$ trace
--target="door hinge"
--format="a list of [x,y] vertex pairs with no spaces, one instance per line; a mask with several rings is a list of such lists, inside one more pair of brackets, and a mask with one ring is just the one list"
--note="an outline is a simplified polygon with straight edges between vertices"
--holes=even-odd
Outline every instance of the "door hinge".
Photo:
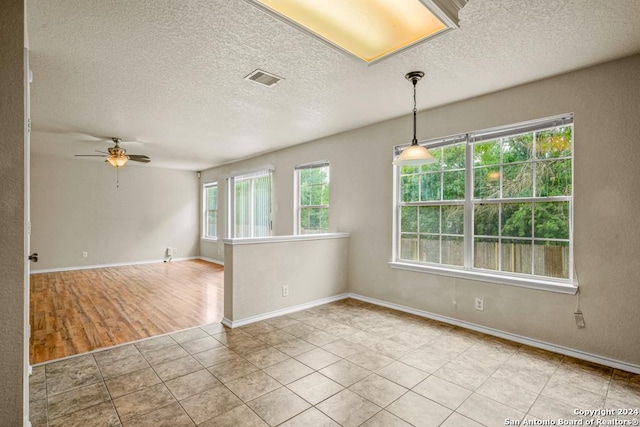
[[30,117],[27,121],[27,132],[30,133],[32,128],[32,123]]

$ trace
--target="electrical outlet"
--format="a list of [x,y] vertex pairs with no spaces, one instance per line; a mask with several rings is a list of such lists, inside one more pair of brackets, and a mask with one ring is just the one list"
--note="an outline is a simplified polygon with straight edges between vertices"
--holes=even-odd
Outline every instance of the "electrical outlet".
[[581,329],[586,327],[585,326],[584,317],[582,312],[580,310],[576,310],[574,313],[574,317],[576,322],[576,326]]
[[82,253],[82,257],[85,258],[89,257],[88,256],[88,252],[87,251],[83,251]]
[[479,311],[484,311],[484,300],[481,298],[475,298],[475,309]]
[[166,250],[166,254],[167,256],[171,256],[173,252],[173,248],[171,247],[167,247]]
[[175,247],[173,247],[172,250],[172,254],[175,255],[178,253],[178,249]]
[[289,290],[287,285],[283,285],[282,288],[282,297],[288,297],[289,294]]

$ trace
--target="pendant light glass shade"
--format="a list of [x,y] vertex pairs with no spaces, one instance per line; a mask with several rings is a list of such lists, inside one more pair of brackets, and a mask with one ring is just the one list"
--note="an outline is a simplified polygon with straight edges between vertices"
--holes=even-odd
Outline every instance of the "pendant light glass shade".
[[128,156],[119,156],[117,157],[108,157],[107,160],[110,164],[116,167],[121,167],[125,165],[128,160]]
[[403,152],[394,159],[393,164],[397,166],[412,166],[432,163],[436,163],[438,160],[430,154],[428,150],[418,144],[416,134],[416,117],[417,113],[416,100],[416,87],[417,83],[424,75],[424,73],[420,71],[409,72],[405,77],[405,78],[413,83],[413,99],[414,103],[413,114],[413,139],[411,145],[403,150]]

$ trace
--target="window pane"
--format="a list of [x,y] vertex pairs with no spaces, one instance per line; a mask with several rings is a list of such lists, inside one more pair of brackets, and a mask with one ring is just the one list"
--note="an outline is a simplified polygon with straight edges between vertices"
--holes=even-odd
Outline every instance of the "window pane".
[[442,259],[441,263],[449,265],[462,266],[464,262],[464,242],[463,237],[459,237],[443,236],[441,242]]
[[502,139],[503,163],[521,162],[530,160],[532,155],[533,137],[532,133],[523,134]]
[[474,207],[474,234],[478,236],[499,236],[499,204],[476,204]]
[[407,260],[418,260],[418,240],[417,235],[413,234],[401,234],[400,251],[400,258]]
[[498,270],[499,268],[499,252],[498,239],[484,238],[474,238],[474,267],[483,269]]
[[543,131],[536,133],[536,155],[538,159],[545,159],[571,156],[572,126],[565,126]]
[[424,262],[439,263],[440,253],[440,240],[439,236],[421,235],[420,238],[420,242],[419,246],[420,250],[420,260]]
[[457,205],[453,206],[442,206],[442,229],[444,234],[455,234],[462,235],[464,232],[464,209],[463,205]]
[[527,164],[507,165],[503,166],[502,193],[502,198],[527,197],[531,197],[533,192],[532,189],[532,177],[533,173],[532,164],[526,163]]
[[500,178],[501,174],[499,166],[494,167],[474,168],[474,198],[479,199],[491,199],[500,197]]
[[570,196],[572,189],[572,168],[570,159],[564,160],[554,160],[537,162],[536,167],[536,196],[542,197],[559,196]]
[[437,172],[441,171],[442,167],[442,159],[443,155],[442,152],[442,148],[433,148],[428,150],[432,156],[437,159],[438,162],[421,165],[419,168],[421,172]]
[[270,176],[254,178],[254,193],[253,197],[254,201],[254,216],[253,220],[254,224],[254,237],[262,237],[270,235],[270,223],[271,201],[271,181]]
[[401,232],[411,232],[415,233],[419,230],[417,229],[418,223],[418,207],[411,206],[409,207],[401,207]]
[[419,207],[419,218],[420,222],[419,225],[421,233],[440,233],[440,206],[426,207]]
[[217,212],[215,211],[208,211],[207,214],[207,218],[206,237],[216,237],[217,233],[216,231],[217,229]]
[[550,202],[548,203],[536,203],[534,206],[534,216],[535,238],[562,239],[569,239],[569,202]]
[[534,250],[534,274],[542,276],[569,279],[569,242],[553,242],[535,241]]
[[250,216],[251,215],[250,208],[250,195],[249,186],[250,182],[246,180],[235,183],[235,237],[251,237]]
[[419,199],[419,175],[409,175],[401,177],[401,201],[405,202],[418,201]]
[[443,172],[443,200],[464,200],[465,196],[465,171],[452,171],[448,172]]
[[311,187],[307,185],[301,185],[300,189],[299,190],[299,199],[300,197],[299,204],[302,206],[307,206],[311,204]]
[[501,257],[502,271],[527,274],[531,274],[532,264],[532,241],[515,240],[503,239],[501,243]]
[[321,205],[322,203],[323,189],[321,185],[316,184],[311,187],[311,205]]
[[423,201],[441,200],[441,172],[431,173],[421,175],[420,183],[421,187],[420,197],[422,202]]
[[499,141],[487,141],[489,142],[475,143],[474,146],[474,165],[477,166],[495,165],[500,163],[500,146]]
[[460,144],[452,146],[442,148],[443,152],[443,167],[445,170],[458,169],[465,169],[465,163],[466,151],[465,144]]
[[519,237],[532,237],[532,203],[518,203],[508,204],[502,204],[502,236]]

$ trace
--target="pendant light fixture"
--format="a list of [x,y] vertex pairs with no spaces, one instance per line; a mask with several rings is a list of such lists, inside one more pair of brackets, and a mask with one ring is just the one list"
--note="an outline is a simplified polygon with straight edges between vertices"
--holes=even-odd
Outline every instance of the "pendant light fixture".
[[405,78],[413,84],[413,100],[414,104],[413,111],[413,139],[410,146],[404,149],[401,154],[397,156],[393,162],[394,165],[401,166],[410,166],[419,165],[437,162],[437,159],[433,157],[427,149],[419,145],[416,136],[416,117],[417,113],[416,98],[416,86],[418,81],[424,76],[424,72],[418,71],[413,71],[405,75]]

